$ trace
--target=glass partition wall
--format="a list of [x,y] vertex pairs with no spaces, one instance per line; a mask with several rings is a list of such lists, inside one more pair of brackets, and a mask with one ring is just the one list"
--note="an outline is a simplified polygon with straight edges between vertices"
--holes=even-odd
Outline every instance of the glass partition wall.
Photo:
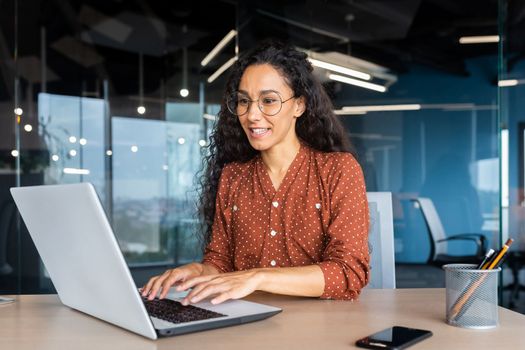
[[[18,218],[8,191],[10,186],[93,182],[137,283],[167,267],[179,265],[200,258],[195,211],[197,181],[209,135],[219,109],[228,70],[236,56],[268,37],[289,42],[308,54],[356,148],[358,159],[364,170],[368,191],[392,191],[394,200],[394,234],[398,287],[442,287],[444,280],[441,269],[432,265],[436,239],[427,222],[419,200],[429,199],[446,236],[473,232],[486,238],[489,247],[498,247],[509,232],[520,237],[519,194],[523,153],[513,155],[522,140],[517,102],[518,88],[497,87],[505,73],[519,80],[520,59],[512,58],[519,50],[519,29],[502,11],[513,4],[492,0],[480,8],[474,0],[457,3],[423,0],[398,2],[332,1],[283,2],[279,1],[202,1],[160,4],[138,0],[127,2],[52,2],[9,0],[0,2],[0,177],[0,292],[5,293],[52,293],[53,287],[22,222]],[[470,255],[477,247],[469,241],[452,241],[445,244],[446,254]],[[464,37],[505,35],[515,41],[465,43]],[[510,150],[508,174],[503,166],[505,149]],[[509,178],[511,191],[500,190],[500,173],[502,185]],[[511,272],[507,269],[504,284],[512,282]],[[506,230],[505,215],[511,219]],[[504,148],[507,135],[510,148]]]
[[525,18],[523,14],[523,2],[508,0],[499,2],[499,32],[501,39],[499,61],[499,91],[501,123],[501,187],[502,243],[510,238],[515,240],[508,256],[506,268],[503,272],[503,305],[519,311],[525,314],[525,189],[525,178],[524,174],[525,164],[525,116],[523,112],[525,85],[525,43],[522,36],[525,31]]
[[[197,194],[197,176],[219,102],[226,75],[222,74],[210,81],[210,76],[235,54],[236,40],[230,40],[220,52],[205,64],[201,64],[207,53],[229,33],[235,30],[236,6],[228,2],[199,1],[193,4],[150,4],[145,1],[119,3],[92,1],[77,2],[61,1],[52,2],[8,0],[0,2],[0,45],[1,49],[0,128],[1,139],[0,176],[2,183],[0,198],[0,292],[5,293],[42,293],[54,290],[24,225],[18,218],[8,188],[14,186],[61,184],[88,182],[94,184],[127,262],[139,280],[171,266],[180,265],[200,258],[200,248],[194,234],[196,229],[195,202]],[[214,17],[219,13],[229,14],[219,21]],[[214,8],[211,12],[201,12],[206,7]]]

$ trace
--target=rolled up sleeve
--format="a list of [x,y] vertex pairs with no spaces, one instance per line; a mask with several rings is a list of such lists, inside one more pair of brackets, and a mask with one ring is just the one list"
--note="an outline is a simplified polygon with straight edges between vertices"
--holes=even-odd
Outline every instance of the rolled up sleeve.
[[330,186],[331,219],[326,234],[326,244],[321,261],[319,265],[324,275],[325,287],[321,299],[339,299],[350,300],[355,299],[359,296],[361,289],[369,282],[369,266],[370,258],[368,246],[369,214],[363,173],[357,161],[348,153],[336,161],[334,174]]

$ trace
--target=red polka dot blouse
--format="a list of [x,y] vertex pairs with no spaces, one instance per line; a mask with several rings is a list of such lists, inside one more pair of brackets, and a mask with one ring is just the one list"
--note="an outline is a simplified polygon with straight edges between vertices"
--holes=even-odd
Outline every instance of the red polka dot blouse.
[[318,264],[323,272],[325,287],[321,298],[344,299],[355,299],[369,280],[369,257],[368,242],[369,214],[363,175],[360,166],[351,154],[339,152],[324,153],[302,145],[277,191],[274,187],[260,155],[245,163],[230,163],[224,167],[220,178],[211,241],[205,251],[203,263],[212,265],[222,272],[268,267],[291,267]]

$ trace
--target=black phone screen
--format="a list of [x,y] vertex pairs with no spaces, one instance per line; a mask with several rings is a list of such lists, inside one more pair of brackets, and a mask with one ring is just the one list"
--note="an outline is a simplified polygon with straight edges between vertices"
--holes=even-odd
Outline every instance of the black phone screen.
[[356,345],[362,347],[372,349],[403,349],[422,340],[431,336],[432,335],[432,331],[411,328],[396,326],[383,330],[361,339],[356,342]]

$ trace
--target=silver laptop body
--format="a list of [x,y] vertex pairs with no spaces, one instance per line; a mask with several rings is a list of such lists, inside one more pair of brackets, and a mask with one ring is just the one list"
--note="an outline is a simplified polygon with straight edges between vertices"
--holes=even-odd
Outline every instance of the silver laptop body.
[[[206,302],[197,303],[195,306],[226,315],[217,318],[176,324],[149,316],[144,304],[132,278],[117,241],[93,186],[87,182],[78,184],[39,186],[12,188],[11,192],[17,206],[63,304],[77,310],[152,339],[162,336],[168,336],[256,321],[275,315],[283,310],[275,307],[239,300],[233,300],[217,305]],[[179,293],[168,295],[172,300],[180,300],[184,295]]]

